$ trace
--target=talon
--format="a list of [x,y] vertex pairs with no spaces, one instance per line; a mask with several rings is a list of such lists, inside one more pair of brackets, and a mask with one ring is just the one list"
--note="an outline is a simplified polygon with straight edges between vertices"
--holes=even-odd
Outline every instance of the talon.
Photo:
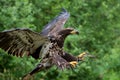
[[84,60],[84,56],[87,55],[87,52],[84,52],[77,56],[78,58],[78,60]]
[[95,58],[95,56],[90,54],[86,52],[85,52],[81,53],[81,54],[77,56],[78,60],[79,61],[83,61],[86,56],[90,58]]
[[73,61],[69,62],[72,67],[74,67],[79,63],[76,61]]
[[84,52],[79,55],[78,56],[78,57],[82,57],[88,53]]

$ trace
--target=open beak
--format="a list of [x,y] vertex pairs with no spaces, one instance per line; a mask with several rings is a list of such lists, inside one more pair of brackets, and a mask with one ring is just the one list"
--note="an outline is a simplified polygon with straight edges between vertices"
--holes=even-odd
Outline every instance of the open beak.
[[69,33],[73,34],[78,34],[80,33],[76,30],[74,30]]

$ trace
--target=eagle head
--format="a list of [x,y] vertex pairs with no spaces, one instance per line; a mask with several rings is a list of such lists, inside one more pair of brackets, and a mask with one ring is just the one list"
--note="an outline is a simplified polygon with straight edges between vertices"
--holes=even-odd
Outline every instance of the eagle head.
[[72,28],[67,28],[63,29],[57,33],[56,38],[57,42],[60,47],[63,47],[64,42],[67,36],[73,34],[78,34],[80,33],[76,30]]
[[62,35],[60,36],[65,38],[69,35],[74,34],[78,34],[80,33],[76,30],[72,28],[66,28],[58,32],[58,35]]

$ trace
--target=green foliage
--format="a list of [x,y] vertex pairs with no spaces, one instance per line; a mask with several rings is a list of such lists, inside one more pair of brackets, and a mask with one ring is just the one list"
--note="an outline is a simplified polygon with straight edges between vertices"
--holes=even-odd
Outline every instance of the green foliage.
[[[65,46],[64,49],[68,52],[72,53],[73,55],[77,55],[83,51],[87,51],[96,56],[96,58],[94,59],[89,59],[84,62],[85,63],[81,63],[73,70],[64,70],[66,71],[57,70],[55,66],[49,70],[44,71],[40,72],[33,77],[34,80],[87,80],[119,80],[120,78],[120,62],[119,60],[120,56],[119,51],[120,53],[120,19],[120,1],[118,0],[65,0],[45,0],[47,1],[39,0],[0,0],[0,31],[13,28],[29,28],[33,30],[38,31],[40,32],[44,25],[46,24],[57,15],[60,11],[62,7],[63,7],[69,11],[71,15],[70,18],[65,25],[65,27],[70,26],[71,26],[79,30],[80,34],[80,35],[73,36],[69,36],[65,42]],[[30,57],[30,58],[25,57],[23,58],[18,58],[8,55],[2,50],[0,50],[0,80],[20,80],[23,75],[27,73],[35,67],[39,61],[40,60],[34,60],[34,59]]]

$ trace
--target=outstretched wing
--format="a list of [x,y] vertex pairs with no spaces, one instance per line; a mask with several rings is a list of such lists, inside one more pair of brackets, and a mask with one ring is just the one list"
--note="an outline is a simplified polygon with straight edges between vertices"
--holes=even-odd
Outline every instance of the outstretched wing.
[[[36,33],[28,29],[16,29],[14,30],[7,31],[1,32],[0,33],[0,48],[1,48],[8,52],[8,54],[10,54],[22,57],[24,55],[29,55],[36,54],[36,53],[35,53],[38,48],[40,48],[40,46],[41,46],[47,41],[49,40],[47,38],[42,36],[38,33]],[[37,55],[38,54],[40,53],[37,53]]]
[[42,35],[47,36],[51,35],[61,30],[63,27],[65,23],[69,17],[70,14],[64,9],[63,9],[61,13],[55,18],[45,26],[44,27],[44,28],[41,33]]

